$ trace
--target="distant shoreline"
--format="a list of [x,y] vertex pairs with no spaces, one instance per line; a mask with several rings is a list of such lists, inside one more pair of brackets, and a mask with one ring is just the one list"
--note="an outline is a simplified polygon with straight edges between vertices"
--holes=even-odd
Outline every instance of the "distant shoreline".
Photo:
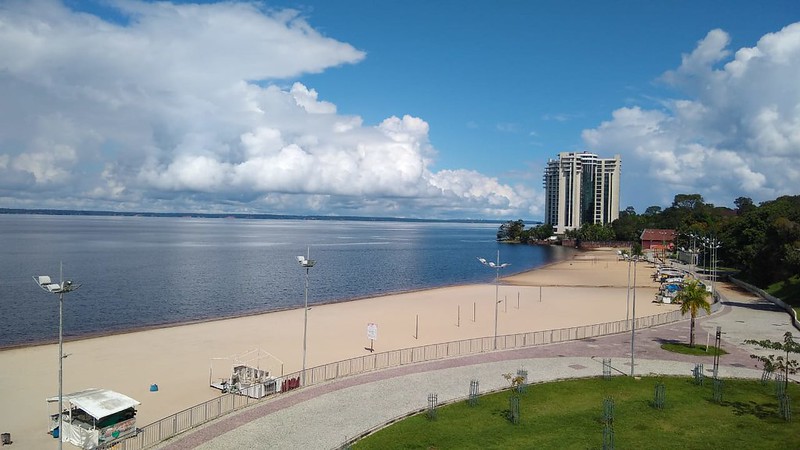
[[[117,217],[155,217],[188,218],[233,219],[271,220],[306,220],[339,221],[388,222],[456,223],[501,224],[506,221],[487,219],[470,219],[466,218],[456,219],[415,218],[360,216],[334,216],[312,215],[280,214],[252,213],[228,213],[162,212],[83,210],[0,208],[0,214],[11,215],[94,216]],[[542,222],[530,221],[525,223],[539,224]]]

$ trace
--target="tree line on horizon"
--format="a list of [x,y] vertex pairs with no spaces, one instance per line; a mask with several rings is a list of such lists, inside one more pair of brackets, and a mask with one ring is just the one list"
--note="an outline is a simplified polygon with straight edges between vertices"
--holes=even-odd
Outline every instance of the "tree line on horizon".
[[[783,196],[756,205],[749,197],[739,197],[734,200],[735,209],[706,203],[701,194],[676,194],[670,207],[650,206],[641,215],[631,206],[620,212],[619,218],[607,225],[585,224],[579,229],[567,231],[564,238],[588,241],[622,241],[638,243],[643,229],[672,229],[677,231],[676,246],[687,250],[700,247],[695,237],[714,239],[721,244],[717,252],[718,266],[738,270],[741,278],[762,287],[800,275],[800,196]],[[526,228],[522,220],[503,223],[497,231],[497,241],[532,243],[545,240],[553,235],[553,228],[549,223]]]

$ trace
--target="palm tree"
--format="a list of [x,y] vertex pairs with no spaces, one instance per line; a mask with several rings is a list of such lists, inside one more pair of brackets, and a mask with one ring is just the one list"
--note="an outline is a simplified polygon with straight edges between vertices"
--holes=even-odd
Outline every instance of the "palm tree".
[[688,311],[691,315],[690,330],[690,339],[689,346],[694,348],[695,338],[695,319],[698,312],[701,308],[710,314],[711,306],[707,299],[710,294],[700,282],[696,279],[690,281],[684,285],[682,290],[675,297],[676,301],[681,302],[681,312],[684,316]]

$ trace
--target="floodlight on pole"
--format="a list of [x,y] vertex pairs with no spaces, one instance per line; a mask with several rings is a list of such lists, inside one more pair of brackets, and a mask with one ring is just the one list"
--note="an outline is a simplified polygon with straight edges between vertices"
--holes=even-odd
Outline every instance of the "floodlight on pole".
[[58,427],[59,449],[63,448],[63,360],[65,357],[63,353],[63,300],[64,294],[77,290],[82,285],[63,280],[63,262],[60,266],[60,272],[59,283],[54,283],[49,276],[33,276],[34,281],[45,291],[59,296],[59,336],[58,340],[59,354],[58,385]]
[[716,288],[715,284],[717,273],[717,251],[721,246],[721,241],[713,236],[709,238],[705,238],[701,244],[709,251],[709,255],[711,259],[709,262],[709,268],[711,283],[711,288],[712,300],[716,293]]
[[696,240],[700,237],[694,233],[690,233],[689,236],[691,238],[692,258],[691,263],[692,269],[692,273],[696,272],[697,261],[696,248]]
[[305,282],[304,319],[303,342],[303,353],[301,379],[301,385],[305,386],[306,357],[307,351],[307,328],[308,306],[309,271],[311,267],[315,266],[316,261],[310,259],[310,246],[307,250],[308,256],[306,257],[299,255],[296,258],[301,267],[306,269]]
[[626,301],[626,321],[628,321],[630,317],[630,305],[631,271],[631,266],[632,258],[628,256],[628,281]]
[[713,259],[712,282],[712,300],[716,294],[716,283],[718,267],[718,250],[722,245],[720,239],[712,238],[713,252]]
[[495,282],[496,291],[495,306],[494,335],[493,344],[493,350],[497,349],[498,320],[499,287],[499,270],[510,266],[510,263],[500,263],[500,253],[498,249],[497,254],[497,258],[496,262],[488,261],[486,259],[479,257],[477,258],[481,264],[490,268],[495,269],[496,273]]
[[635,314],[636,298],[636,276],[637,272],[636,267],[638,261],[638,257],[633,257],[633,283],[632,287],[633,291],[632,302],[632,310],[631,333],[631,377],[635,376],[634,375],[635,357],[634,349],[635,329],[635,324],[636,318]]

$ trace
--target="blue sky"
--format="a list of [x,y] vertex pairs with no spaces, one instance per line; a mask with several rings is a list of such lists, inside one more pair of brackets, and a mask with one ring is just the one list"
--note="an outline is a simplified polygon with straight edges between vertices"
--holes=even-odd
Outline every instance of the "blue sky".
[[793,162],[800,154],[800,8],[797,1],[614,1],[437,1],[191,2],[10,0],[0,4],[0,95],[7,99],[0,106],[0,206],[165,211],[248,212],[453,218],[542,219],[542,167],[560,151],[591,151],[604,156],[623,156],[622,207],[668,206],[675,193],[701,193],[708,202],[730,206],[741,195],[760,201],[798,192],[800,171]]

